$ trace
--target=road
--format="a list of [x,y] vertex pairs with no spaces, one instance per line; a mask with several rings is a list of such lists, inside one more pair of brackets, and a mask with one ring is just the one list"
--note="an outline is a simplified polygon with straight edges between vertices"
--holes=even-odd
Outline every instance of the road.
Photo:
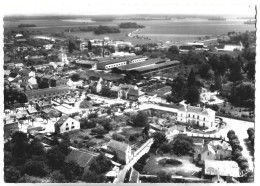
[[254,166],[253,157],[251,156],[249,151],[248,151],[244,141],[244,139],[248,138],[247,129],[251,127],[252,128],[254,128],[254,123],[245,121],[222,117],[224,121],[228,122],[227,123],[227,126],[222,129],[221,129],[215,134],[219,134],[226,137],[227,140],[227,132],[230,130],[234,130],[234,131],[238,137],[241,145],[243,148],[242,155],[248,159],[249,167],[250,170],[254,170]]
[[153,143],[153,139],[151,142],[147,144],[143,150],[135,156],[133,158],[127,165],[125,165],[123,169],[119,171],[118,176],[119,177],[115,178],[114,182],[112,183],[124,183],[125,176],[128,170],[141,158],[144,154],[148,152],[150,148]]

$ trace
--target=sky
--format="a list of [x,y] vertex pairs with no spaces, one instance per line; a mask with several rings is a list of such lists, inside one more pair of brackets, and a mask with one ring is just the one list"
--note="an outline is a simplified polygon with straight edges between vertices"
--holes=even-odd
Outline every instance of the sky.
[[66,14],[81,15],[89,15],[112,14],[110,15],[119,14],[199,14],[208,15],[206,14],[227,15],[246,15],[253,16],[255,13],[255,7],[256,1],[252,0],[127,0],[129,1],[123,0],[37,0],[4,0],[3,5],[3,15],[15,15],[19,14],[24,15],[49,14],[68,15]]

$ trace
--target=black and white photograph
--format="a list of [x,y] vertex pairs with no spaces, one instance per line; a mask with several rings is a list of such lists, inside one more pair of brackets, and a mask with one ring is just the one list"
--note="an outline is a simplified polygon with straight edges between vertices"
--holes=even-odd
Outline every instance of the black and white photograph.
[[2,161],[2,182],[19,184],[38,183],[71,183],[69,184],[108,183],[120,184],[127,183],[149,184],[154,183],[224,184],[233,183],[256,183],[257,177],[255,159],[257,152],[255,141],[257,114],[256,71],[257,42],[257,17],[258,7],[256,1],[220,0],[180,0],[133,0],[129,1],[115,0],[54,0],[34,1],[4,0],[1,4],[1,80],[2,85],[1,104],[2,111],[1,118],[3,128]]

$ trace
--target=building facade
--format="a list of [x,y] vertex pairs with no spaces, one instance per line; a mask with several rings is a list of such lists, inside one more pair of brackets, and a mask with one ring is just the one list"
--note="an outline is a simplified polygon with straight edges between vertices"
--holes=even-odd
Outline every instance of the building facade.
[[193,125],[197,125],[209,128],[214,127],[215,127],[215,111],[214,111],[211,109],[207,108],[203,108],[186,105],[184,105],[178,109],[177,114],[177,121],[180,122],[188,123]]

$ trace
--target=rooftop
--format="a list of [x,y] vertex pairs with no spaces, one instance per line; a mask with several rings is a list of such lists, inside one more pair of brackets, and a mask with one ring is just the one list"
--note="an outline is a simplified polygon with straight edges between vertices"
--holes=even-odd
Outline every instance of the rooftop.
[[93,153],[77,150],[75,150],[73,149],[66,158],[65,161],[65,162],[74,161],[81,167],[84,168],[92,161],[94,160],[97,155]]
[[225,161],[209,160],[205,160],[205,165],[204,174],[207,175],[214,175],[214,176],[219,174],[219,176],[225,176],[240,177],[240,174],[238,164],[234,161]]
[[109,147],[115,150],[116,151],[126,152],[129,147],[129,145],[125,143],[121,142],[111,139],[108,144],[107,147]]

